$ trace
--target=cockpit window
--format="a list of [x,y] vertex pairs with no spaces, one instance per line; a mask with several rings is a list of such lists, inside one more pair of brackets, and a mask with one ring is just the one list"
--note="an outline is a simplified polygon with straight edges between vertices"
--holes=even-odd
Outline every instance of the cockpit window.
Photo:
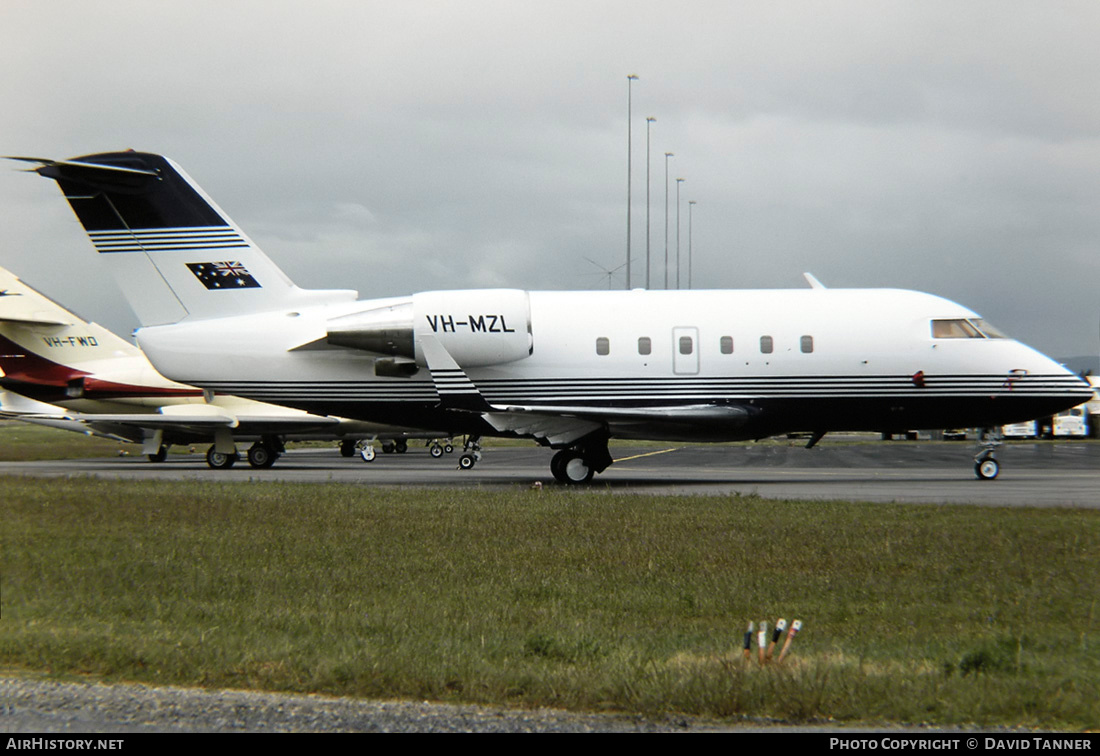
[[956,319],[952,320],[932,320],[932,334],[933,338],[982,338],[981,333],[965,319]]
[[932,321],[932,338],[964,338],[975,339],[988,338],[992,339],[999,338],[1007,338],[1003,333],[982,319],[938,319]]
[[971,322],[988,338],[994,339],[999,338],[1008,338],[1006,334],[1005,334],[994,326],[983,319],[972,319]]

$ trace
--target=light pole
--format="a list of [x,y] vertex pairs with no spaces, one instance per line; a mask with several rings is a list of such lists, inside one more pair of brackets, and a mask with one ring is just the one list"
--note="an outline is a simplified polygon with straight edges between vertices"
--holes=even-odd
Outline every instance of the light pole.
[[692,289],[692,236],[693,214],[693,208],[697,203],[693,200],[689,200],[689,254],[688,277],[688,289]]
[[647,156],[646,171],[646,183],[647,185],[646,198],[646,289],[650,290],[650,133],[652,124],[656,119],[653,117],[647,117],[647,131],[646,152]]
[[676,263],[677,267],[676,274],[676,288],[680,290],[680,271],[681,267],[680,256],[680,198],[680,184],[686,180],[682,178],[676,178]]
[[631,195],[632,173],[632,83],[639,78],[633,74],[627,76],[628,82],[628,182],[627,215],[627,248],[626,271],[626,290],[631,289]]
[[665,154],[665,253],[664,276],[664,288],[668,289],[668,270],[669,260],[668,237],[669,214],[668,207],[669,196],[668,181],[668,159],[675,154],[667,151]]

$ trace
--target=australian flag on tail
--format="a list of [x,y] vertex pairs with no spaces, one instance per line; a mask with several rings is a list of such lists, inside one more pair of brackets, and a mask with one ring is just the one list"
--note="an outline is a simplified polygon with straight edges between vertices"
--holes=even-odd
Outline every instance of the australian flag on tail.
[[187,266],[196,277],[209,290],[241,289],[250,288],[262,288],[259,283],[240,262],[232,261],[188,263]]

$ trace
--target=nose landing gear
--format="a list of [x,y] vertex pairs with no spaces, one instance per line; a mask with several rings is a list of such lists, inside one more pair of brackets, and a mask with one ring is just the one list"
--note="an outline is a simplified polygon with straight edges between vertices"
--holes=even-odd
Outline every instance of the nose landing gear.
[[998,476],[1000,466],[995,456],[995,451],[1002,445],[1003,440],[999,430],[993,431],[986,429],[981,429],[979,433],[979,442],[982,448],[975,458],[975,474],[979,480],[993,480]]

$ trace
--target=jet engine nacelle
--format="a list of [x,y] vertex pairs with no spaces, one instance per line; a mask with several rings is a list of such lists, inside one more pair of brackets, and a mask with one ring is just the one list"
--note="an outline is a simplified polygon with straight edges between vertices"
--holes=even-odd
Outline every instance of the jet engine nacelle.
[[[365,350],[396,361],[409,360],[420,366],[427,366],[419,340],[426,335],[436,338],[460,367],[476,367],[512,362],[529,356],[533,350],[529,297],[526,291],[493,289],[425,292],[415,294],[409,301],[344,316],[329,321],[327,339],[330,344]],[[393,368],[387,361],[387,372]]]

